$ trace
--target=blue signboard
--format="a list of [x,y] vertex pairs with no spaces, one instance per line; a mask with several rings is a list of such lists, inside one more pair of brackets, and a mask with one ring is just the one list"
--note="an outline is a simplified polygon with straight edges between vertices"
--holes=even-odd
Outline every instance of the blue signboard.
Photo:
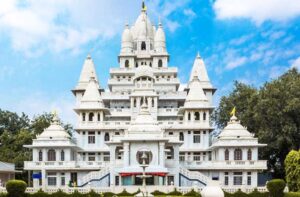
[[32,174],[32,178],[35,179],[41,179],[42,178],[42,174],[40,173],[35,173],[37,174]]

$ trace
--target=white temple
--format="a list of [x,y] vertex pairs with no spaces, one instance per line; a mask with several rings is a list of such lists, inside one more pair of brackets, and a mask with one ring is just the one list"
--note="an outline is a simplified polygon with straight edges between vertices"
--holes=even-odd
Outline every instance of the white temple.
[[213,96],[216,90],[210,82],[203,59],[198,54],[194,62],[187,87],[183,90],[179,90],[180,82],[176,67],[168,66],[169,56],[166,45],[166,38],[162,24],[153,25],[147,15],[146,9],[142,8],[141,12],[133,26],[126,25],[122,35],[121,50],[118,57],[119,67],[110,69],[110,78],[108,82],[108,91],[104,91],[98,80],[94,63],[90,55],[85,59],[78,83],[72,91],[76,99],[75,111],[78,117],[77,124],[74,128],[78,135],[76,139],[72,138],[60,124],[57,115],[49,128],[35,138],[32,144],[24,147],[32,149],[32,161],[25,161],[25,170],[33,171],[33,188],[89,187],[88,186],[98,187],[133,186],[142,184],[141,176],[142,172],[142,155],[148,156],[144,161],[146,165],[147,185],[161,186],[165,185],[203,187],[211,180],[218,180],[223,187],[242,186],[257,187],[258,172],[267,168],[266,161],[258,160],[258,148],[265,145],[259,144],[257,139],[242,126],[235,116],[232,116],[228,124],[216,139],[212,140],[211,133],[214,129],[210,121],[210,115],[214,109],[213,102]]

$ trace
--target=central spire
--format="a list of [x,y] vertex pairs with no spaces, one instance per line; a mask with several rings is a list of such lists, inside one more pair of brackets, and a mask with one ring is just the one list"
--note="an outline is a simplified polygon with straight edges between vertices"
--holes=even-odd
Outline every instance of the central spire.
[[141,11],[144,12],[146,12],[147,8],[144,1],[142,1],[142,7]]

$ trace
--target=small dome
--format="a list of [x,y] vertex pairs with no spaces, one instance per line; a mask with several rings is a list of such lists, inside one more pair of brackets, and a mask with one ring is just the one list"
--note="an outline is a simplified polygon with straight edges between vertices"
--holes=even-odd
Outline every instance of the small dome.
[[201,82],[206,82],[210,81],[208,76],[206,68],[204,62],[199,53],[198,53],[193,65],[192,71],[191,72],[190,81],[192,80],[194,76],[197,76]]
[[122,35],[122,42],[132,42],[133,41],[132,37],[128,24],[126,24],[125,28]]
[[55,139],[70,138],[70,136],[61,125],[58,118],[56,114],[54,114],[54,116],[53,121],[52,121],[50,126],[44,130],[41,134],[36,137],[39,139],[45,139],[43,138],[50,139]]
[[201,192],[201,196],[206,197],[224,197],[224,193],[219,185],[218,181],[210,181],[209,185],[203,188]]
[[230,120],[227,125],[223,130],[218,137],[221,138],[235,138],[239,137],[241,138],[243,137],[248,138],[252,138],[254,137],[246,128],[242,126],[235,115],[233,115],[230,119]]
[[136,79],[142,76],[147,76],[151,78],[154,78],[153,75],[154,77],[152,69],[148,66],[139,66],[136,70],[134,79]]
[[162,131],[160,127],[158,125],[156,121],[154,121],[154,120],[148,109],[147,105],[144,102],[142,106],[141,105],[141,110],[139,114],[137,116],[135,120],[128,129],[128,132],[145,132],[149,134],[152,133],[159,133]]

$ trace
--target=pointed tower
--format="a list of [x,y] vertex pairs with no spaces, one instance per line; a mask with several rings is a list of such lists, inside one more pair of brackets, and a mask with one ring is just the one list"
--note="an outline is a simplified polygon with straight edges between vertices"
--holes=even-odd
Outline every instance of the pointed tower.
[[217,89],[213,87],[208,76],[205,64],[199,53],[199,51],[196,57],[191,71],[190,78],[188,86],[188,90],[190,88],[190,84],[192,80],[196,77],[198,78],[205,94],[211,105],[212,103],[212,97],[216,90]]
[[90,53],[86,58],[83,65],[79,79],[79,80],[75,88],[75,89],[72,90],[73,94],[75,95],[77,104],[79,103],[82,97],[89,82],[90,78],[94,78],[97,84],[98,84],[98,88],[100,89],[96,72],[94,63],[90,55]]
[[106,114],[109,114],[109,110],[104,106],[99,89],[99,85],[94,77],[90,77],[90,79],[83,96],[82,98],[75,109],[74,109],[77,114],[79,115],[81,124],[82,123],[93,123],[91,124],[103,122],[104,119]]
[[166,40],[165,35],[161,22],[159,22],[158,28],[155,35],[154,44],[155,51],[158,53],[166,53]]

